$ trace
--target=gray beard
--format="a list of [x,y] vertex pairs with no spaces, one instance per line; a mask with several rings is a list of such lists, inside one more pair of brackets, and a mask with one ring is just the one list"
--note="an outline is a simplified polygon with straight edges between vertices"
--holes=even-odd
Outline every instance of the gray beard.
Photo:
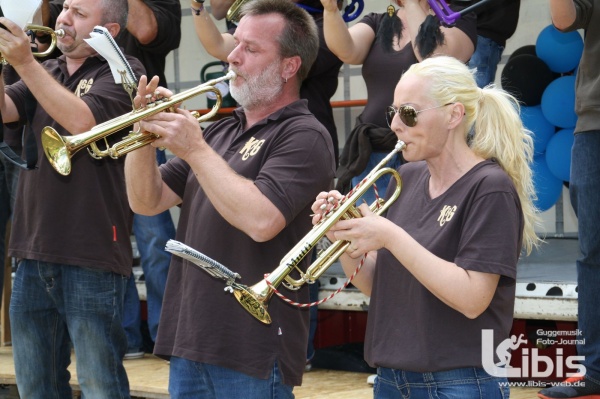
[[283,89],[283,83],[278,75],[280,63],[274,63],[270,65],[258,75],[247,79],[242,85],[238,86],[230,85],[230,91],[231,95],[245,110],[251,110],[265,105],[272,104],[275,99],[279,96]]

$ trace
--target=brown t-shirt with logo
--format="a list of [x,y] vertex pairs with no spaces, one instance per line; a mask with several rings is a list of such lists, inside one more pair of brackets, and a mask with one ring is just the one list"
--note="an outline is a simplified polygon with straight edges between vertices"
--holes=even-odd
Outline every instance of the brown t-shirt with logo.
[[[72,156],[72,172],[66,177],[55,171],[46,158],[41,143],[41,133],[44,127],[51,126],[64,136],[71,135],[48,115],[38,103],[31,128],[36,135],[38,155],[37,169],[20,173],[9,251],[10,256],[47,262],[80,266],[109,271],[127,276],[131,273],[132,257],[130,237],[132,216],[127,200],[123,168],[124,158],[112,159],[108,157],[97,160],[91,157],[84,148]],[[130,97],[120,84],[115,83],[108,63],[100,57],[90,57],[71,77],[67,71],[64,56],[47,61],[43,65],[58,82],[86,102],[98,124],[130,112],[132,108]],[[24,95],[27,87],[20,81],[6,88],[6,92],[14,102],[24,122],[25,116]],[[143,66],[134,58],[126,57],[138,77],[144,73]],[[125,134],[115,133],[110,138],[111,142],[121,139]]]
[[[258,188],[284,215],[287,225],[275,238],[266,242],[256,242],[222,218],[204,193],[193,173],[185,162],[177,157],[161,167],[163,181],[183,199],[176,239],[196,249],[241,275],[240,283],[250,286],[264,279],[264,274],[273,272],[282,259],[311,229],[310,207],[318,193],[331,187],[335,171],[333,147],[329,133],[308,110],[306,100],[299,100],[281,109],[244,131],[245,116],[241,109],[236,110],[233,117],[214,122],[204,132],[206,142],[240,175],[253,181]],[[155,350],[156,355],[179,357],[229,368],[257,378],[267,379],[276,361],[287,385],[300,385],[305,362],[308,331],[308,309],[300,309],[285,302],[274,295],[267,305],[273,324],[265,325],[246,312],[233,296],[224,290],[225,281],[213,277],[178,257],[174,256],[170,267]],[[280,290],[293,301],[305,303],[309,300],[307,285],[294,293],[280,286]]]
[[403,187],[399,199],[388,209],[387,218],[403,228],[417,241],[435,255],[468,270],[501,275],[497,289],[489,306],[478,318],[470,319],[443,303],[418,281],[386,249],[378,252],[365,341],[365,357],[370,365],[416,372],[434,372],[457,368],[482,366],[481,342],[483,329],[494,330],[494,347],[509,336],[513,315],[515,290],[516,268],[522,242],[523,218],[520,201],[511,180],[494,161],[483,161],[470,170],[439,197],[430,199],[428,187],[430,175],[425,162],[410,162],[399,168],[403,181]]

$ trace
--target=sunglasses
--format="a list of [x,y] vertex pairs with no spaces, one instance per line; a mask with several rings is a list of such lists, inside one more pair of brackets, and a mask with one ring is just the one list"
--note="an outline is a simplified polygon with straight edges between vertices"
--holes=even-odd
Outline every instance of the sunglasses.
[[419,113],[429,110],[440,108],[450,105],[455,103],[448,103],[443,105],[433,107],[420,110],[416,110],[413,106],[409,105],[403,105],[398,108],[392,105],[387,107],[386,114],[386,119],[389,127],[391,128],[392,121],[396,114],[398,114],[401,120],[406,126],[411,127],[415,127],[418,121],[417,117]]

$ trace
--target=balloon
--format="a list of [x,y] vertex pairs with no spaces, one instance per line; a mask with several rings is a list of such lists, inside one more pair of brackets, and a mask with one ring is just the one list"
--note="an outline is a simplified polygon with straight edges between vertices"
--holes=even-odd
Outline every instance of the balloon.
[[511,58],[502,70],[501,77],[501,82],[502,88],[513,95],[526,106],[540,105],[543,92],[550,83],[558,77],[558,74],[551,71],[544,61],[534,55],[528,54],[523,54]]
[[533,132],[534,146],[534,151],[536,155],[546,153],[546,147],[549,141],[555,133],[556,127],[544,117],[541,106],[538,105],[529,107],[525,106],[521,106],[521,119],[525,127],[529,130]]
[[550,171],[554,176],[562,181],[570,181],[571,151],[574,140],[574,129],[564,129],[557,132],[550,140],[547,145],[547,149],[545,155],[547,165]]
[[575,76],[562,76],[549,84],[542,95],[541,104],[542,111],[546,119],[551,123],[561,128],[571,128],[575,127],[577,120],[577,116],[575,113]]
[[566,32],[561,32],[552,25],[549,25],[539,33],[536,43],[536,53],[538,57],[544,61],[553,72],[564,73],[572,71],[578,66],[583,52],[584,42],[578,31]]
[[532,167],[534,185],[537,196],[535,203],[535,206],[542,212],[546,211],[552,207],[558,200],[562,192],[563,182],[554,176],[549,169],[544,155],[534,157],[534,161]]
[[507,61],[507,62],[519,55],[523,55],[523,54],[536,56],[537,57],[536,49],[535,45],[525,45],[513,51],[511,55],[509,57]]

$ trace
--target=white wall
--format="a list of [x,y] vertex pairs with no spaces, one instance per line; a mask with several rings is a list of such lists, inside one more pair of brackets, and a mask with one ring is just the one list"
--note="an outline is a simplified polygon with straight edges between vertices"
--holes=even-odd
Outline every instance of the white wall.
[[[170,54],[167,61],[166,75],[171,89],[176,92],[192,88],[200,83],[200,71],[205,64],[216,60],[205,52],[196,35],[194,29],[188,0],[181,0],[183,16],[182,23],[182,40],[179,49]],[[534,45],[541,30],[551,23],[547,0],[522,0],[519,25],[515,34],[508,42],[498,69],[496,83],[500,85],[501,72],[508,58],[514,50],[526,45]],[[563,202],[542,214],[544,224],[539,233],[550,235],[576,232],[576,218],[572,210],[568,197],[568,191],[563,189]],[[338,90],[332,101],[366,99],[365,85],[360,74],[360,66],[344,66],[340,74]],[[345,142],[345,138],[352,128],[355,118],[363,110],[359,107],[333,109],[341,145]],[[389,0],[364,0],[365,6],[363,14],[370,12],[384,12],[390,2]],[[203,94],[185,103],[188,109],[206,108],[206,99]],[[218,26],[224,31],[226,26],[223,21],[217,21]],[[210,73],[219,69],[211,68]]]

